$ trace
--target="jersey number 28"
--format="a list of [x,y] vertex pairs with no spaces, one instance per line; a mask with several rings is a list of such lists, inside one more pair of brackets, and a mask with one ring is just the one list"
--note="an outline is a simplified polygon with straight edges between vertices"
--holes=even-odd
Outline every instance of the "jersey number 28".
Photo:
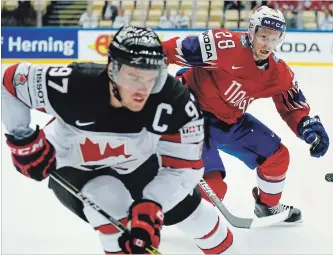
[[[217,46],[221,49],[233,48],[235,47],[235,43],[234,40],[228,39],[232,37],[232,33],[226,31],[222,32],[222,31],[220,32],[216,32],[215,34],[215,38],[220,39],[222,39],[224,36],[226,39],[227,40],[219,40]],[[222,37],[221,35],[222,33]]]

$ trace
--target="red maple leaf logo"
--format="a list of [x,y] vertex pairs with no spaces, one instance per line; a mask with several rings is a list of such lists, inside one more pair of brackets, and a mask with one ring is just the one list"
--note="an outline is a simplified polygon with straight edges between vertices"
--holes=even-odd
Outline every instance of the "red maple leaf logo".
[[24,84],[27,80],[27,79],[26,75],[20,74],[16,74],[14,78],[14,83],[16,86],[20,85],[24,85]]
[[99,144],[97,143],[93,143],[90,139],[86,138],[83,144],[80,143],[80,148],[82,153],[83,159],[85,162],[92,161],[97,161],[110,157],[117,157],[122,155],[126,158],[128,158],[132,155],[125,154],[125,145],[123,144],[117,147],[113,148],[107,142],[105,150],[103,154],[101,154]]

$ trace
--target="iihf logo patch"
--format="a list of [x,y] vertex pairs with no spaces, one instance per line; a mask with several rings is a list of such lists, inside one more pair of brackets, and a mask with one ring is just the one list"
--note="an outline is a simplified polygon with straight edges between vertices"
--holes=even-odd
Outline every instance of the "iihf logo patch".
[[27,76],[23,74],[16,74],[14,77],[14,84],[15,86],[24,85],[27,80]]

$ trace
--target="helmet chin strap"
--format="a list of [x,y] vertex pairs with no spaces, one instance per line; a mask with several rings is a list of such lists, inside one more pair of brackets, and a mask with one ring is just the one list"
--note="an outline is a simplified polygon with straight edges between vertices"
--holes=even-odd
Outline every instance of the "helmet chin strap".
[[261,59],[256,56],[255,50],[253,46],[253,44],[250,44],[251,49],[253,54],[253,57],[256,62],[259,61],[264,61],[268,59],[268,55],[265,59]]
[[[119,93],[119,91],[116,83],[112,80],[110,76],[111,76],[110,73],[112,71],[108,70],[108,76],[110,83],[111,81],[112,87],[112,92],[115,98],[122,104],[122,99]],[[110,58],[109,57],[108,60],[109,65],[108,63],[109,66],[111,62]]]
[[112,92],[115,98],[122,104],[122,99],[120,95],[119,91],[117,87],[117,84],[110,79],[110,81],[112,85]]
[[255,61],[260,61],[260,60],[255,54],[254,49],[252,49],[253,53],[253,57]]
[[254,60],[256,61],[260,60],[255,56],[255,53],[253,43],[254,37],[251,43],[251,41],[249,37],[249,36],[248,34],[248,39],[249,45],[252,51]]
[[255,61],[259,61],[260,59],[255,55],[255,51],[254,48],[253,43],[251,43],[249,44],[253,54],[253,57]]
[[251,49],[253,54],[253,58],[256,63],[258,68],[261,69],[265,69],[265,67],[263,66],[261,67],[257,65],[260,65],[260,63],[266,63],[268,58],[268,57],[264,60],[259,59],[255,54],[255,52],[254,48],[253,43],[249,43]]

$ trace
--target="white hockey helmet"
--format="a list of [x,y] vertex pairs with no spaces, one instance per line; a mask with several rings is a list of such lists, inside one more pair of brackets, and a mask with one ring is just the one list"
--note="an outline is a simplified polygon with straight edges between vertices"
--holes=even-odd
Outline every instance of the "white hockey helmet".
[[259,27],[262,27],[281,32],[281,34],[277,41],[272,42],[272,48],[276,48],[277,46],[282,44],[285,38],[286,24],[284,16],[280,10],[276,10],[268,7],[266,6],[261,6],[251,15],[248,28],[248,35],[250,44],[253,44],[253,41],[256,33]]

